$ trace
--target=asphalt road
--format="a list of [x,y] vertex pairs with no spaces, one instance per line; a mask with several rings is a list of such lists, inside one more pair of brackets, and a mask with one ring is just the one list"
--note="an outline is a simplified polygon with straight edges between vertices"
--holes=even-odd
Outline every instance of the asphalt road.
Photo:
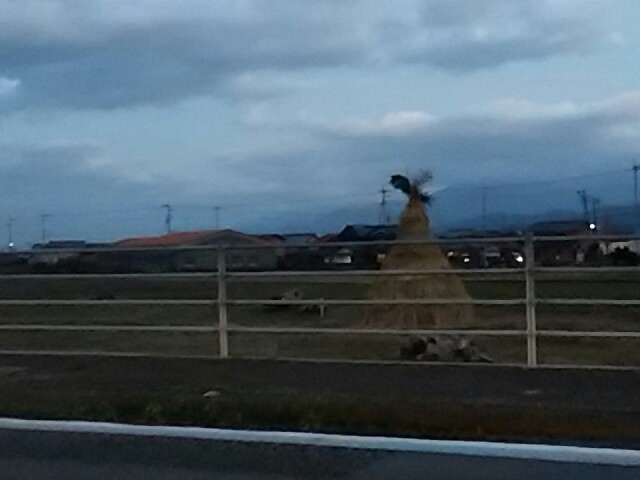
[[93,480],[110,479],[129,480],[252,479],[393,479],[400,478],[406,480],[431,478],[440,480],[457,479],[476,480],[515,479],[519,480],[540,479],[585,480],[594,479],[623,480],[640,478],[640,468],[598,464],[572,463],[506,458],[493,458],[458,455],[341,448],[334,447],[235,442],[203,439],[129,436],[125,435],[0,430],[0,477],[4,480],[53,480]]

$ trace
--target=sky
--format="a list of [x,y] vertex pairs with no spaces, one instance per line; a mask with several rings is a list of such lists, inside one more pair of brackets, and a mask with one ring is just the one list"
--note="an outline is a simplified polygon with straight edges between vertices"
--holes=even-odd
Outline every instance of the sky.
[[[28,244],[46,238],[116,239],[125,236],[162,233],[165,228],[163,203],[173,205],[173,229],[213,228],[221,226],[253,231],[336,230],[344,222],[375,223],[379,215],[380,190],[393,172],[414,175],[427,168],[435,173],[433,217],[442,225],[479,215],[481,197],[492,214],[525,213],[579,208],[576,187],[585,188],[605,204],[624,204],[633,201],[632,163],[640,158],[640,32],[634,22],[640,17],[640,2],[633,0],[229,0],[0,0],[0,240],[11,232],[15,243]],[[390,192],[390,215],[395,215],[402,202],[401,193]]]

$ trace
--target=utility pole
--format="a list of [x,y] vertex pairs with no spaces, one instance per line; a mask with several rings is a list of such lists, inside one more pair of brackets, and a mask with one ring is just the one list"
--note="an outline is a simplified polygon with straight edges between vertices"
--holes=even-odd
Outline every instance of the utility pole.
[[167,233],[171,233],[172,231],[172,224],[171,226],[173,215],[173,209],[171,205],[169,204],[164,204],[163,203],[162,208],[166,209],[165,223],[167,231]]
[[640,170],[640,165],[636,161],[632,169],[634,176],[634,207],[636,219],[638,221],[640,221],[640,209],[638,201],[638,173]]
[[42,242],[46,244],[47,236],[47,232],[46,227],[47,219],[48,219],[53,215],[45,213],[41,215],[41,232]]
[[386,224],[390,223],[390,219],[386,209],[387,203],[387,195],[390,191],[384,188],[383,188],[379,191],[381,194],[380,209],[378,223],[381,224]]
[[7,222],[8,236],[8,247],[10,251],[14,248],[13,233],[13,223],[15,222],[15,218],[11,217],[10,217]]
[[577,193],[581,199],[581,203],[583,211],[584,219],[586,222],[590,222],[590,217],[588,201],[588,197],[586,193],[586,190],[582,189],[583,190],[578,190]]
[[215,226],[216,230],[219,230],[220,228],[220,214],[221,208],[220,206],[216,206],[214,207],[215,213]]
[[487,188],[485,187],[486,188],[482,188],[482,226],[483,230],[486,230],[487,226],[486,219],[486,200]]
[[598,213],[597,208],[600,203],[599,199],[595,197],[591,197],[592,202],[593,222],[597,229],[598,227]]

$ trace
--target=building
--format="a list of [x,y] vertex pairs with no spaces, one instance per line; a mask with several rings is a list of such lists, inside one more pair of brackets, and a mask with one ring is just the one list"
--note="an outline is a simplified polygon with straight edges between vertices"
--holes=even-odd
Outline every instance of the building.
[[53,240],[46,243],[40,243],[32,245],[32,251],[28,257],[28,262],[29,270],[39,272],[64,273],[79,273],[87,271],[94,271],[97,267],[97,254],[93,250],[110,246],[110,244],[104,243],[87,242],[83,240]]
[[285,246],[294,248],[297,247],[305,247],[311,244],[318,238],[316,234],[308,232],[306,233],[297,233],[283,234],[277,235],[282,238]]
[[0,274],[11,274],[28,273],[29,269],[29,254],[14,252],[0,252]]
[[[454,268],[519,268],[523,266],[525,261],[522,243],[517,241],[474,242],[473,239],[505,238],[522,237],[522,233],[509,230],[487,230],[458,229],[449,231],[441,237],[440,246]],[[464,240],[463,243],[457,240]]]
[[279,247],[276,250],[278,257],[278,268],[286,270],[315,270],[321,268],[323,264],[322,257],[320,253],[320,249],[317,244],[318,236],[314,233],[305,233],[275,234],[266,234],[258,235],[259,238],[266,240]]
[[[534,247],[536,263],[545,266],[557,266],[578,264],[595,261],[602,253],[600,243],[596,240],[566,240],[560,239],[552,240],[536,241]],[[587,236],[592,234],[594,230],[593,225],[584,220],[565,220],[563,221],[551,221],[535,223],[529,227],[529,232],[536,236],[550,237],[575,236]]]
[[612,254],[617,251],[628,251],[640,255],[640,239],[633,239],[631,240],[615,241],[607,242],[605,245],[605,252],[608,254]]
[[[226,251],[227,269],[239,271],[254,271],[273,270],[277,268],[278,257],[274,243],[259,237],[228,229],[207,230],[176,232],[158,236],[137,237],[120,240],[112,245],[119,250],[112,252],[108,252],[103,255],[101,261],[115,271],[126,271],[155,273],[168,272],[182,272],[217,271],[218,262],[217,247],[223,245]],[[213,248],[182,248],[185,247],[208,247]]]
[[336,242],[362,242],[391,241],[396,239],[398,229],[397,225],[373,225],[355,224],[355,225],[346,225],[334,238]]
[[329,246],[333,243],[344,242],[370,242],[372,245],[341,246],[323,249],[324,262],[327,267],[334,268],[373,269],[378,268],[389,249],[389,245],[380,245],[380,242],[394,241],[397,236],[397,225],[370,225],[357,224],[346,226],[338,233],[325,240],[324,245]]

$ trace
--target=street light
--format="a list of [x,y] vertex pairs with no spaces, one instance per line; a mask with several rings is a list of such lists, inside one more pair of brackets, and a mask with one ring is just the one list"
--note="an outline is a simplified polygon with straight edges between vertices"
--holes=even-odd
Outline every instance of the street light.
[[590,230],[595,230],[597,226],[596,225],[595,223],[591,223],[589,226]]

